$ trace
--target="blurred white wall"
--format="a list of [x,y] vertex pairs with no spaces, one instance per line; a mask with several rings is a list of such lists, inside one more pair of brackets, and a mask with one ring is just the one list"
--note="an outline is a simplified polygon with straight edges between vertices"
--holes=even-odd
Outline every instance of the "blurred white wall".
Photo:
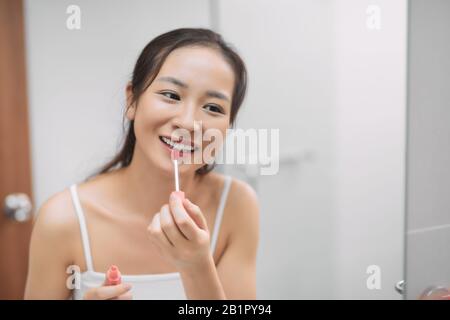
[[[335,45],[334,59],[335,75],[335,99],[333,105],[335,117],[334,150],[335,183],[334,188],[336,201],[334,213],[336,230],[335,249],[337,298],[379,299],[401,299],[400,295],[394,291],[394,284],[403,278],[404,236],[404,201],[406,104],[407,0],[348,0],[334,2],[335,15],[333,28]],[[367,277],[366,268],[371,265],[379,266],[381,273],[381,289],[368,290],[366,284]],[[366,22],[378,8],[380,15],[380,29],[367,29]],[[365,15],[369,5],[376,6]]]

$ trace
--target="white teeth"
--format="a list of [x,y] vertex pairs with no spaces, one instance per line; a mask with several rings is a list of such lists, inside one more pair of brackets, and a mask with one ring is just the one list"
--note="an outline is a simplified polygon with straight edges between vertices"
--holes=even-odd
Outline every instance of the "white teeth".
[[176,149],[180,151],[190,152],[194,150],[195,149],[191,146],[186,145],[173,142],[169,139],[165,137],[161,137],[164,142],[169,145],[175,149]]

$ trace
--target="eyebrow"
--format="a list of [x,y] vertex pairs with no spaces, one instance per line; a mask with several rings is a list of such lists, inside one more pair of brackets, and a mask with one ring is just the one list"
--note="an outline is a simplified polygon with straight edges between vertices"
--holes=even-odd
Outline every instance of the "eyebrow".
[[[173,77],[167,76],[163,77],[161,77],[157,79],[157,81],[161,81],[168,82],[183,88],[188,88],[188,85],[181,81]],[[206,93],[207,96],[210,97],[221,99],[226,101],[230,101],[230,99],[225,95],[217,91],[213,90],[208,90]]]

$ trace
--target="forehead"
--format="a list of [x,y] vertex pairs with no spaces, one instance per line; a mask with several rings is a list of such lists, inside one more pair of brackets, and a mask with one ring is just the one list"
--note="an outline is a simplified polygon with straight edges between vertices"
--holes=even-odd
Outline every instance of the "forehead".
[[218,51],[211,48],[201,47],[184,47],[172,51],[168,56],[159,72],[157,77],[170,76],[178,79],[185,83],[190,87],[200,90],[218,90],[227,93],[231,96],[234,84],[234,73],[232,68],[222,55]]

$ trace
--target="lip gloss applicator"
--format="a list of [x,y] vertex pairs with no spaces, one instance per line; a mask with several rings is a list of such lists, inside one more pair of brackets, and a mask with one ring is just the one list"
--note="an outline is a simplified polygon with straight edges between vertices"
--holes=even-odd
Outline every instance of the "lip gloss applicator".
[[175,193],[182,199],[186,198],[185,197],[185,195],[183,191],[180,191],[179,186],[179,182],[178,165],[178,161],[181,157],[181,152],[177,150],[173,149],[171,151],[171,157],[174,167],[175,190]]
[[108,285],[116,285],[121,283],[121,274],[117,266],[113,265],[111,265],[106,274],[106,279],[105,284]]

